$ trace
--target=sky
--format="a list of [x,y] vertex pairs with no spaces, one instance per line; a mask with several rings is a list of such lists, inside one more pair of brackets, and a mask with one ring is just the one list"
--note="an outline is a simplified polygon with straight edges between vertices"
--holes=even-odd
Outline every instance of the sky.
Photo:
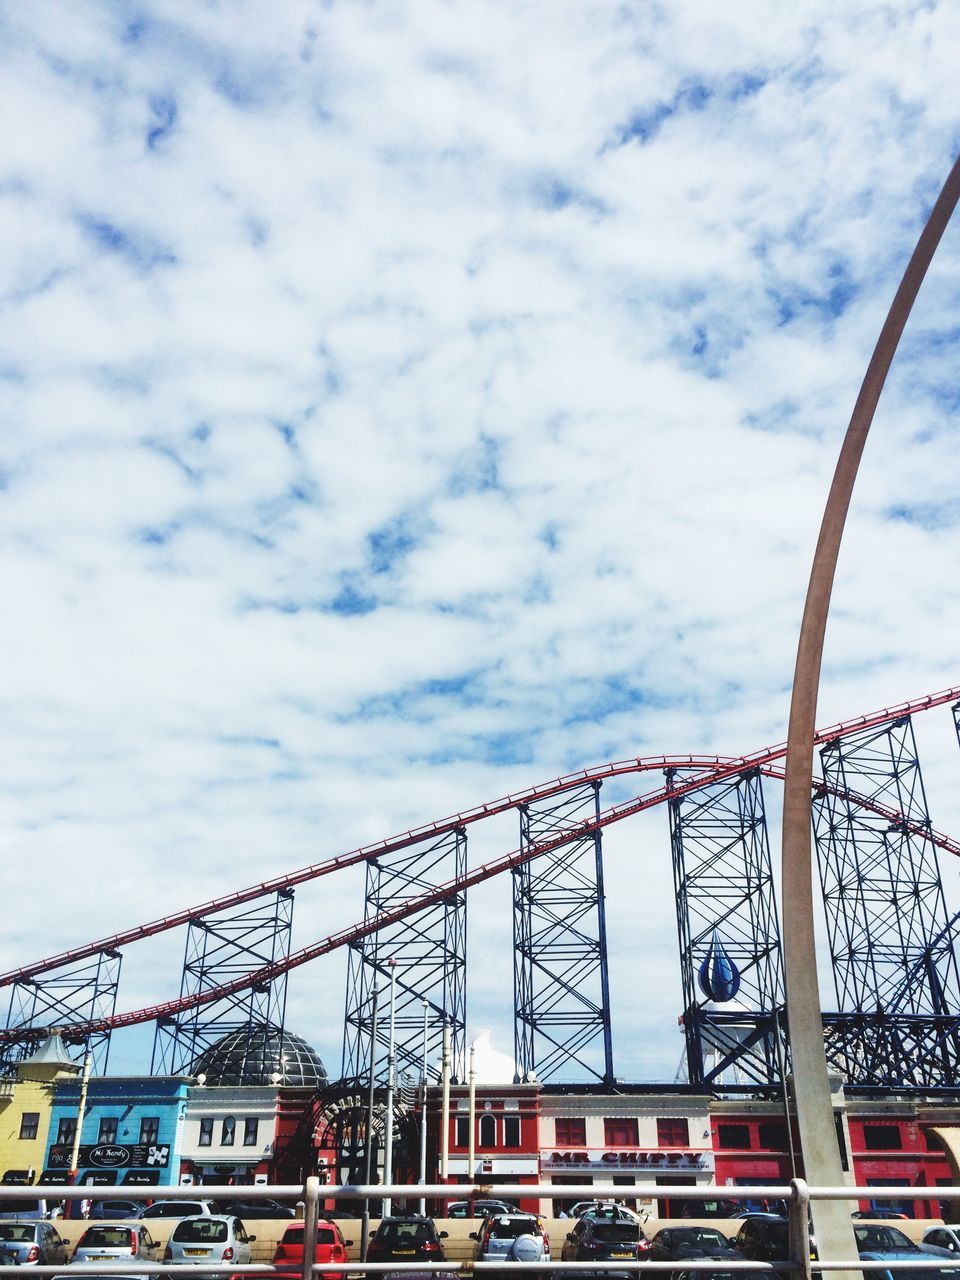
[[[840,442],[881,323],[928,210],[960,147],[955,91],[960,12],[948,3],[575,4],[541,0],[116,3],[74,0],[68,5],[8,5],[0,17],[2,351],[0,828],[6,853],[4,970],[585,766],[634,755],[747,752],[784,739],[797,632],[816,531]],[[865,455],[839,565],[819,700],[822,725],[958,683],[960,517],[955,343],[960,329],[960,226],[949,227],[902,342]],[[615,1056],[623,1079],[673,1079],[681,1048],[666,815],[660,811],[612,830],[606,842]],[[470,1028],[511,1052],[510,885],[497,880],[470,897]],[[341,953],[291,977],[288,1024],[339,1067],[345,963]],[[948,712],[917,724],[934,825],[960,835],[956,739]],[[345,873],[298,892],[293,939],[301,946],[362,918],[362,876]],[[126,952],[121,1010],[177,995],[182,936]],[[504,825],[471,844],[471,861],[511,851],[518,834]],[[115,1069],[144,1070],[148,1035],[114,1044]]]

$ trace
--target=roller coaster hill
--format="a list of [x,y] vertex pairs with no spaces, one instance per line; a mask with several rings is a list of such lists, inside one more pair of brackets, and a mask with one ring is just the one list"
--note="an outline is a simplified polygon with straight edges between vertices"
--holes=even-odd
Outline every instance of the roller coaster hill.
[[[353,1097],[363,1081],[386,1082],[389,1029],[385,997],[392,969],[394,1043],[399,1079],[437,1078],[444,1034],[449,1037],[454,1074],[465,1072],[467,1011],[467,901],[470,888],[502,876],[512,887],[515,1080],[615,1090],[602,847],[605,829],[661,805],[667,809],[679,945],[686,1085],[702,1092],[779,1096],[790,1069],[789,1020],[764,792],[783,780],[783,744],[739,757],[673,756],[619,760],[557,779],[1,974],[10,993],[0,1068],[8,1077],[54,1026],[79,1061],[89,1050],[95,1073],[105,1074],[112,1032],[144,1023],[155,1027],[150,1074],[195,1076],[229,1044],[229,1084],[284,1082],[284,1041],[299,1040],[284,1028],[288,977],[307,964],[346,947],[348,956],[341,1078],[323,1089]],[[919,1095],[960,1093],[960,979],[954,945],[957,916],[949,916],[940,869],[941,854],[960,855],[960,843],[932,827],[912,725],[919,714],[953,714],[953,733],[960,739],[960,686],[823,728],[816,734],[821,771],[813,786],[813,830],[834,981],[835,1009],[822,1015],[828,1063],[851,1086]],[[297,950],[290,948],[295,888],[359,865],[366,877],[360,922]],[[179,995],[148,1008],[117,1010],[123,955],[132,944],[177,929],[185,938]],[[467,834],[504,814],[517,815],[520,842],[513,852],[470,866]],[[638,776],[656,786],[610,807],[600,803],[604,781]]]

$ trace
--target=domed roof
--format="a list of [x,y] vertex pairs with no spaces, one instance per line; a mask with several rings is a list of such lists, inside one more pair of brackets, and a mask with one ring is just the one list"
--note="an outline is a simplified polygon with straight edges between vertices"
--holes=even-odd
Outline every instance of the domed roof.
[[195,1059],[189,1072],[195,1076],[204,1075],[207,1086],[282,1084],[286,1086],[306,1086],[316,1088],[328,1084],[327,1074],[319,1055],[301,1037],[275,1026],[266,1025],[252,1029],[244,1028],[228,1032]]

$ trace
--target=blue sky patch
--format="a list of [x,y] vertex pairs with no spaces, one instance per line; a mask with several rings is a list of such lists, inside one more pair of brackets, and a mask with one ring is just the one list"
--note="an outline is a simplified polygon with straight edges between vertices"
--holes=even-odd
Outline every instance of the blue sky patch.
[[101,250],[119,257],[141,272],[149,272],[158,267],[173,265],[177,262],[176,255],[168,248],[154,241],[150,237],[123,229],[108,219],[89,213],[77,215],[77,222],[82,232]]

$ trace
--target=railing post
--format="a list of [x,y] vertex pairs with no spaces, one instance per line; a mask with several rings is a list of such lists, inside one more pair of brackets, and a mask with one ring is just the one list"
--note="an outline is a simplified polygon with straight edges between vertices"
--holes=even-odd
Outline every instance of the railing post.
[[306,1178],[305,1191],[304,1226],[302,1280],[312,1280],[312,1269],[316,1259],[316,1248],[319,1211],[320,1179],[315,1176]]
[[799,1268],[791,1274],[801,1280],[811,1280],[811,1255],[809,1226],[810,1216],[810,1197],[808,1185],[804,1179],[793,1178],[790,1183],[791,1195],[789,1206],[789,1244],[791,1261]]

